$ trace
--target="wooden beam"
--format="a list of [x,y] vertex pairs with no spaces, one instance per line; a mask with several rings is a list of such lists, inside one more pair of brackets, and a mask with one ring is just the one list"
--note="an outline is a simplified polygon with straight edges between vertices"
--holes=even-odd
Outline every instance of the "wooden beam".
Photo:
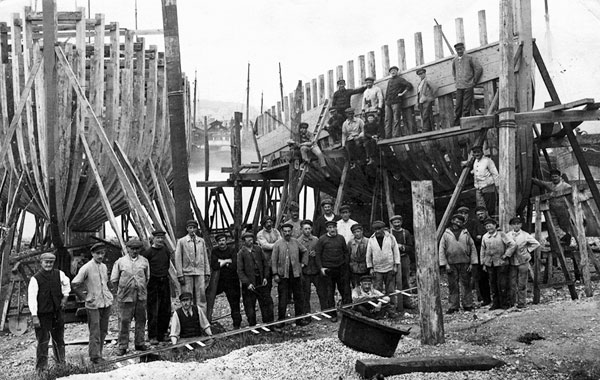
[[584,217],[580,194],[577,184],[572,187],[573,192],[572,197],[572,206],[575,216],[574,225],[576,232],[576,238],[580,255],[580,267],[583,279],[584,286],[584,290],[586,297],[593,297],[593,291],[590,270],[589,259],[593,252],[588,251],[588,245],[587,238],[585,234]]
[[150,174],[154,188],[156,200],[158,205],[162,211],[164,218],[167,231],[172,238],[175,242],[177,238],[175,234],[167,207],[164,195],[163,194],[154,165],[151,159],[152,158],[148,158],[147,163],[148,170]]
[[[548,231],[548,235],[551,245],[552,249],[555,253],[559,260],[562,271],[566,282],[569,283],[568,287],[570,295],[573,300],[578,299],[578,295],[575,286],[571,280],[570,274],[567,268],[566,261],[563,248],[556,234],[556,228],[549,210],[543,211],[547,226]],[[546,260],[551,260],[550,255]]]
[[389,71],[390,66],[389,51],[388,45],[384,45],[381,47],[382,63],[382,71],[383,75],[381,76],[386,76]]
[[421,133],[416,135],[412,135],[379,140],[377,143],[378,145],[387,146],[399,145],[404,144],[415,143],[425,141],[429,141],[437,139],[466,134],[473,133],[483,129],[489,129],[487,128],[478,128],[464,129],[461,127],[450,127],[450,128]]
[[[240,178],[240,169],[242,157],[241,125],[242,119],[242,113],[238,112],[234,112],[234,123],[231,128],[231,160],[233,169],[234,189],[234,207],[233,211],[234,223],[234,231],[233,235],[235,248],[236,252],[239,248],[239,241],[241,240],[242,220],[243,216],[242,195],[242,187],[239,182]],[[310,97],[308,97],[308,103],[310,103]]]
[[433,188],[432,181],[411,181],[413,212],[413,224],[422,228],[415,228],[415,250],[418,264],[417,271],[417,279],[419,298],[421,344],[432,345],[440,344],[445,342],[439,279],[439,262],[435,237],[435,212]]
[[464,43],[465,41],[464,28],[463,18],[455,18],[456,41],[456,43],[460,42]]
[[342,65],[338,65],[337,67],[336,65],[336,80],[343,79],[344,79],[343,68],[343,66]]
[[[401,72],[405,71],[407,69],[406,62],[405,43],[404,39],[399,39],[397,40],[398,60],[398,64]],[[389,73],[384,73],[385,76]]]
[[[326,98],[325,87],[325,76],[326,75],[322,74],[318,76],[319,91],[318,89],[319,99],[319,104],[322,104],[323,102],[327,97]],[[289,113],[287,109],[289,109],[289,105],[288,104],[286,111],[286,122],[289,121]],[[285,99],[284,103],[287,103],[287,99]]]
[[364,83],[364,81],[367,76],[366,71],[365,57],[364,55],[360,55],[358,56],[359,66],[359,83]]
[[478,14],[479,36],[480,46],[488,45],[487,32],[486,14],[485,10],[479,10]]
[[416,66],[419,66],[424,64],[423,44],[422,40],[422,36],[421,32],[418,32],[414,34],[415,46],[415,60]]
[[443,372],[466,371],[483,371],[501,367],[507,363],[486,355],[469,356],[459,355],[450,355],[448,356],[426,357],[408,357],[384,359],[358,359],[355,366],[356,371],[364,378],[369,379],[374,378],[378,375],[389,376],[419,372]]
[[[317,83],[317,79],[315,78],[314,77],[311,81],[312,102],[312,108],[313,108],[317,107],[319,103],[318,90]],[[278,101],[278,107],[280,103]]]
[[347,77],[346,81],[347,83],[347,87],[351,89],[356,87],[355,86],[355,77],[354,66],[354,62],[353,60],[349,60],[348,62],[347,60]]
[[334,74],[333,70],[328,70],[327,74],[328,86],[328,97],[331,98],[332,98],[335,88]]
[[349,171],[350,164],[348,159],[344,165],[341,175],[334,206],[334,212],[336,215],[339,214],[339,208],[341,207],[344,197],[344,193],[347,182],[347,179]]
[[[369,51],[368,54],[367,58],[368,72],[368,76],[375,78],[377,78],[376,73],[376,68],[375,55],[374,51]],[[360,82],[363,84],[364,80]]]
[[[539,304],[540,300],[540,289],[539,285],[540,281],[541,261],[541,245],[534,251],[534,265],[533,288],[533,304]],[[541,203],[539,198],[537,198],[534,203],[530,203],[530,207],[531,206],[535,205],[535,239],[539,242],[541,242],[542,226],[542,213],[540,209]]]

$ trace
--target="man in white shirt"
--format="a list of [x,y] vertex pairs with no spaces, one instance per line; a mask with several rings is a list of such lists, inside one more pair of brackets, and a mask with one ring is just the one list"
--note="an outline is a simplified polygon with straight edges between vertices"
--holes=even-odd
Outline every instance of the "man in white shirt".
[[361,161],[363,153],[364,131],[364,123],[362,119],[355,117],[354,109],[348,108],[346,112],[347,119],[342,126],[342,146],[347,150],[348,158],[350,162],[350,168],[354,169],[356,161]]
[[[192,305],[193,295],[188,292],[182,292],[179,298],[182,306],[173,313],[170,324],[171,328],[170,333],[171,344],[177,344],[182,337],[183,339],[201,336],[203,333],[212,338],[212,333],[208,319],[200,307]],[[205,344],[212,344],[213,340],[209,339]]]
[[483,149],[481,145],[472,146],[472,152],[475,159],[473,165],[472,173],[474,177],[474,186],[476,190],[476,199],[477,205],[486,207],[490,215],[495,215],[497,196],[496,187],[498,182],[499,174],[494,161],[490,158],[483,155]]
[[358,223],[350,218],[351,214],[350,207],[349,205],[342,205],[340,208],[341,219],[337,221],[337,231],[339,235],[343,236],[347,243],[353,239],[354,235],[351,230],[351,226]]
[[362,111],[366,114],[370,112],[376,112],[378,116],[380,115],[384,105],[384,97],[381,88],[374,86],[374,78],[370,77],[365,78],[366,89],[363,95],[362,104]]
[[43,253],[40,258],[41,268],[30,280],[28,288],[28,305],[31,313],[37,341],[36,362],[36,369],[38,373],[45,370],[48,365],[48,345],[52,336],[54,357],[57,363],[65,364],[64,322],[63,311],[71,289],[69,280],[63,272],[53,268],[56,256],[51,253]]

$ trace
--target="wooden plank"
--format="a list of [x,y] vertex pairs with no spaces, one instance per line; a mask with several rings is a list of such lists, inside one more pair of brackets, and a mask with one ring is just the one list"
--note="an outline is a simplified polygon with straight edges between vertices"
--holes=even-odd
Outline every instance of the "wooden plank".
[[[375,55],[374,51],[369,51],[368,54],[367,58],[367,62],[368,68],[367,66],[368,72],[368,76],[375,78],[377,78],[376,73],[376,68]],[[364,80],[362,80],[361,83],[364,83]]]
[[[317,80],[318,79],[314,78],[311,80],[312,94],[312,107],[314,108],[318,106],[320,104],[318,95]],[[282,118],[280,117],[279,117],[280,119]]]
[[144,159],[140,156],[140,152],[144,122],[145,84],[145,71],[144,42],[144,38],[138,38],[137,42],[142,44],[141,48],[134,48],[134,60],[133,83],[133,110],[132,119],[130,124],[129,137],[125,144],[120,144],[123,148],[125,153],[128,157]]
[[421,32],[418,32],[414,34],[415,47],[415,60],[416,66],[420,66],[424,64],[423,44],[422,40],[422,36]]
[[386,76],[389,71],[390,66],[389,51],[388,45],[384,45],[381,47],[382,63],[382,70],[383,76]]
[[447,355],[449,356],[419,357],[408,357],[384,359],[360,359],[356,361],[355,369],[362,377],[367,379],[374,378],[378,375],[389,376],[411,373],[422,372],[444,372],[467,371],[484,371],[500,367],[507,363],[487,355],[466,356],[462,355]]
[[[543,211],[546,222],[548,231],[548,235],[551,245],[553,251],[557,256],[560,262],[560,265],[566,282],[571,283],[568,287],[570,295],[573,300],[578,299],[578,295],[574,285],[571,281],[571,277],[569,273],[566,265],[566,261],[563,248],[556,234],[556,228],[549,210]],[[548,256],[547,260],[551,260],[551,256]]]
[[594,254],[588,250],[587,238],[585,234],[584,217],[582,205],[581,206],[580,192],[577,185],[572,187],[573,192],[572,197],[572,205],[568,208],[572,208],[575,215],[574,222],[576,233],[576,238],[580,255],[580,269],[582,274],[584,286],[584,292],[587,297],[592,297],[593,295],[589,262],[590,255]]
[[305,83],[305,95],[306,101],[305,108],[306,110],[310,110],[312,108],[311,93],[311,89],[310,82],[306,82],[308,83]]
[[443,48],[442,27],[441,25],[434,25],[434,44],[435,58],[436,60],[441,59],[444,57]]
[[341,207],[344,197],[347,180],[349,169],[350,163],[348,159],[344,165],[340,179],[340,182],[338,188],[334,206],[334,212],[337,216],[339,213],[339,208]]
[[166,132],[166,99],[167,97],[166,90],[165,71],[164,60],[161,61],[159,52],[159,58],[157,64],[157,81],[156,92],[157,96],[156,105],[155,131],[153,144],[152,145],[151,160],[155,163],[159,166],[163,158],[161,153]]
[[420,133],[420,134],[392,138],[386,139],[382,139],[377,142],[378,145],[387,146],[403,145],[425,141],[429,141],[442,138],[446,138],[451,136],[455,136],[477,132],[480,130],[490,128],[480,128],[464,129],[461,127],[452,127],[446,129]]
[[478,17],[479,37],[479,41],[481,46],[488,45],[487,31],[486,14],[485,10],[481,10],[479,11],[478,12]]
[[358,59],[359,63],[359,82],[362,84],[367,76],[366,71],[365,56],[363,55],[359,55]]
[[[405,43],[404,39],[399,39],[397,40],[398,60],[398,65],[401,73],[407,70],[406,58],[405,47]],[[389,73],[384,73],[385,76]]]
[[563,104],[552,105],[552,106],[541,108],[543,109],[533,110],[536,111],[560,111],[574,108],[579,107],[584,105],[595,104],[595,100],[592,98],[584,98],[578,100]]
[[[323,102],[327,97],[325,91],[325,76],[326,75],[322,74],[318,76],[319,87],[319,91],[318,89],[319,97],[319,104],[322,104]],[[289,122],[289,108],[288,101],[287,96],[284,102],[286,107],[287,107],[286,114],[286,122]]]
[[355,79],[354,62],[353,60],[349,60],[348,62],[347,60],[347,78],[346,80],[347,84],[347,88],[351,89],[355,88]]
[[333,70],[328,70],[327,74],[328,86],[328,97],[331,99],[335,90],[334,74]]
[[[533,288],[533,304],[539,304],[540,300],[540,289],[539,285],[540,281],[541,264],[541,245],[534,251],[534,265]],[[535,239],[539,242],[541,241],[542,227],[542,213],[540,209],[541,203],[538,197],[533,204],[535,205]]]
[[421,335],[421,343],[428,345],[440,344],[445,342],[439,279],[439,266],[435,233],[435,211],[432,181],[412,181],[411,185],[413,210],[413,225],[422,227],[414,230],[416,259],[419,264],[417,268],[417,282],[418,286]]
[[133,106],[134,91],[133,87],[134,79],[134,49],[133,42],[134,34],[132,31],[128,31],[125,36],[124,66],[120,74],[121,76],[121,83],[120,88],[121,92],[120,111],[120,121],[118,129],[115,134],[114,141],[118,141],[123,146],[127,146],[128,141],[130,138],[130,127],[134,113]]
[[[120,46],[119,23],[113,21],[110,25],[110,30],[109,34],[110,40],[110,48],[109,59],[106,63],[106,89],[105,93],[106,101],[105,105],[106,107],[105,113],[104,128],[108,138],[112,141],[115,137],[115,132],[118,128],[119,116],[120,82]],[[81,83],[82,78],[78,77]]]
[[344,79],[343,68],[343,66],[342,65],[338,65],[337,67],[336,65],[336,81],[340,79]]
[[170,220],[174,223],[175,219],[175,201],[171,190],[164,175],[160,171],[156,171],[157,176],[159,181],[159,185],[161,186],[161,190],[165,200],[166,206],[167,212],[168,210]]

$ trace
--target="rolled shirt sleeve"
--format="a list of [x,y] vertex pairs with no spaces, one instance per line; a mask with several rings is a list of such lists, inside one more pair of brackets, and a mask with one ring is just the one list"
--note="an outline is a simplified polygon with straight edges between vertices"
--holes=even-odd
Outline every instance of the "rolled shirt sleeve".
[[30,312],[32,316],[37,316],[38,309],[37,296],[39,288],[38,285],[37,280],[32,276],[29,283],[28,288],[28,305]]

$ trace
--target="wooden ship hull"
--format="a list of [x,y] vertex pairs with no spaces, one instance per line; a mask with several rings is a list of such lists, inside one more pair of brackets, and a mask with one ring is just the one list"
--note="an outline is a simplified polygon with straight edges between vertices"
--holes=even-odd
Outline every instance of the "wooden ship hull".
[[[129,213],[139,235],[148,236],[153,224],[172,231],[173,210],[165,205],[174,203],[168,186],[172,173],[165,61],[164,54],[153,45],[147,46],[143,38],[113,22],[108,23],[100,13],[93,19],[86,19],[84,9],[80,8],[75,12],[57,12],[56,27],[56,77],[55,96],[57,103],[56,122],[51,126],[47,120],[45,86],[51,81],[42,49],[46,33],[44,15],[26,7],[23,15],[14,14],[9,22],[0,22],[0,130],[3,164],[0,168],[0,180],[4,223],[9,227],[14,226],[21,212],[27,211],[36,217],[35,244],[52,241],[56,245],[72,245],[88,241],[89,236],[98,233],[108,219],[120,240],[123,232],[113,216],[126,215],[125,226]],[[191,120],[189,81],[184,77],[184,89],[186,132],[189,138]],[[56,221],[54,232],[48,229],[50,220]]]

